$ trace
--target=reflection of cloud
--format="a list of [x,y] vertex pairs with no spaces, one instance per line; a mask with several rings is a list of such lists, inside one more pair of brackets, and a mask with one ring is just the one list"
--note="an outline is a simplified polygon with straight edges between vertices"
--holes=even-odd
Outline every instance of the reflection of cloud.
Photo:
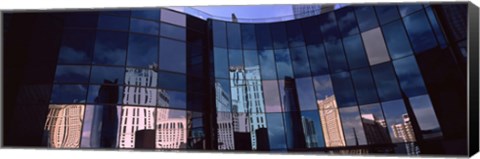
[[89,57],[86,52],[78,50],[76,50],[70,47],[66,46],[62,46],[60,49],[60,57],[59,55],[60,61],[66,62],[77,61],[89,61],[90,58]]

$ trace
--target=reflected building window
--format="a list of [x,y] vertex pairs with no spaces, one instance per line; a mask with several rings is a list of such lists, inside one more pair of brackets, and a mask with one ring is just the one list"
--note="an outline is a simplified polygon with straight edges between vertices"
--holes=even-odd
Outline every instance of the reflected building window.
[[119,147],[122,148],[153,148],[153,143],[147,143],[155,141],[155,134],[150,132],[154,131],[155,126],[154,123],[155,118],[154,116],[155,112],[155,108],[146,107],[124,106],[123,105],[122,110]]

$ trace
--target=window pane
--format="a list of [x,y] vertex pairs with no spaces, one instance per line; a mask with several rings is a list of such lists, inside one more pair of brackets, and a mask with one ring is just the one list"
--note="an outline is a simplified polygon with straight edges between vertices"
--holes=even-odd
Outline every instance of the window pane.
[[229,69],[228,58],[228,53],[226,49],[220,48],[214,48],[214,67],[215,77],[218,77],[227,79],[229,78],[229,74],[228,69]]
[[424,9],[422,8],[424,7],[420,4],[401,4],[397,6],[399,7],[398,8],[401,16],[403,17],[412,13],[418,10]]
[[349,146],[366,145],[367,143],[364,130],[362,124],[360,114],[358,109],[357,106],[353,106],[355,107],[344,108],[340,108],[339,110],[343,126],[343,129],[345,137],[346,145]]
[[120,104],[122,103],[123,95],[123,87],[119,87],[118,84],[113,85],[113,84],[107,85],[109,84],[106,84],[102,85],[90,85],[88,92],[87,101],[87,103],[111,104]]
[[358,34],[358,28],[357,23],[354,12],[353,8],[349,7],[341,9],[337,11],[336,12],[336,16],[337,18],[340,31],[343,37],[351,35]]
[[101,29],[105,29],[118,30],[127,31],[129,27],[129,19],[125,17],[111,16],[104,15],[100,15],[99,17],[98,24],[98,28]]
[[339,40],[325,42],[326,56],[327,54],[328,63],[330,70],[331,73],[338,72],[346,71],[348,70],[348,66],[347,62],[345,58],[344,52],[341,40],[337,39]]
[[276,65],[277,67],[278,79],[283,79],[289,77],[293,77],[293,74],[291,61],[289,51],[288,49],[281,49],[279,50],[275,50],[275,55]]
[[355,36],[350,36],[343,39],[343,43],[345,47],[345,52],[349,65],[350,69],[358,68],[368,66],[368,61],[366,55],[360,35],[353,35]]
[[64,65],[58,65],[56,69],[55,78],[54,82],[57,83],[87,83],[90,73],[90,67],[88,66],[82,66]]
[[272,50],[263,50],[259,52],[259,63],[260,61],[262,79],[276,79],[276,72],[274,55]]
[[427,91],[425,87],[423,79],[414,56],[410,56],[408,57],[393,61],[393,64],[402,89],[405,94],[409,97],[411,97],[427,93]]
[[[391,139],[393,143],[411,142],[415,142],[416,141],[415,136],[408,113],[406,111],[404,103],[402,100],[393,100],[395,101],[384,102],[382,103],[382,107],[385,115],[387,126],[389,130]],[[395,134],[399,134],[400,135],[395,135]]]
[[87,85],[54,85],[53,87],[52,94],[50,99],[50,103],[84,103],[86,99],[87,87]]
[[421,130],[422,130],[422,134],[424,139],[430,138],[434,138],[438,137],[442,135],[441,129],[439,124],[429,97],[428,95],[420,95],[422,96],[418,96],[409,98],[410,103],[412,107],[415,117],[418,123]]
[[226,28],[225,22],[222,22],[214,20],[212,22],[212,26],[213,38],[214,46],[225,48],[227,47],[227,43]]
[[269,25],[267,24],[259,24],[255,25],[256,36],[257,42],[257,48],[260,49],[272,49],[272,40]]
[[243,59],[242,50],[230,49],[228,50],[229,56],[229,62],[230,68],[233,67],[239,67],[243,68]]
[[185,75],[178,74],[172,73],[163,72],[159,72],[158,75],[158,84],[159,88],[168,89],[173,90],[186,91],[186,79]]
[[101,31],[97,31],[96,39],[95,44],[94,57],[93,64],[97,64],[118,65],[125,65],[126,52],[127,50],[128,34],[126,33],[117,32]]
[[257,67],[259,66],[258,61],[258,56],[257,56],[258,54],[256,50],[244,50],[244,55],[243,53],[245,65],[247,67]]
[[160,18],[160,10],[158,9],[136,9],[131,11],[131,16],[134,17],[142,18],[146,19],[157,20],[157,22]]
[[391,143],[389,133],[388,135],[388,130],[385,119],[383,115],[383,112],[379,103],[373,103],[375,104],[362,105],[359,107],[360,109],[362,121],[364,127],[368,145],[381,144],[386,144]]
[[338,30],[334,12],[330,12],[322,15],[320,15],[319,20],[320,26],[324,41],[327,41],[336,40],[340,38],[340,34]]
[[322,129],[322,123],[320,122],[319,113],[318,111],[304,111],[300,114],[302,115],[301,120],[302,127],[303,129],[303,133],[305,137],[305,141],[307,149],[308,148],[314,148],[325,147],[325,143],[323,134]]
[[285,23],[274,23],[270,25],[271,33],[272,33],[273,47],[277,49],[288,48],[287,30],[286,29]]
[[149,87],[156,87],[157,85],[157,70],[150,69],[134,68],[127,67],[126,69],[125,76],[125,84],[128,85],[136,86]]
[[322,42],[322,36],[319,23],[317,17],[309,17],[311,18],[306,18],[303,20],[301,22],[302,29],[306,44],[318,44]]
[[378,102],[377,93],[375,89],[375,85],[369,68],[365,68],[352,71],[351,72],[356,92],[357,100],[358,100],[358,104],[364,104]]
[[291,21],[287,23],[286,24],[287,32],[289,44],[290,47],[305,46],[305,44],[302,31],[301,29],[302,29],[299,22],[297,21]]
[[59,55],[59,63],[66,64],[91,64],[92,55],[95,39],[95,32],[86,30],[64,30],[62,41],[60,48]]
[[310,77],[305,77],[303,78],[297,78],[295,79],[296,87],[297,94],[300,107],[300,110],[304,111],[305,110],[313,110],[317,109],[315,94],[313,87],[312,78]]
[[335,97],[337,101],[339,107],[345,107],[357,105],[356,104],[355,94],[350,75],[348,72],[339,72],[341,73],[332,74],[332,82],[335,94]]
[[315,93],[318,100],[317,102],[328,99],[328,98],[333,97],[334,100],[334,95],[332,85],[332,83],[329,75],[324,75],[322,76],[315,76],[313,77],[313,81],[315,89]]
[[328,74],[329,72],[328,62],[327,61],[323,44],[319,44],[317,45],[308,45],[307,48],[309,58],[311,67],[311,71],[312,75],[319,75]]
[[123,104],[134,105],[151,106],[155,106],[157,102],[156,99],[157,94],[157,90],[154,88],[136,87],[130,86],[126,86],[124,87],[123,96]]
[[411,48],[404,28],[401,20],[396,21],[383,26],[382,28],[387,46],[391,57],[393,58],[391,59],[396,59],[407,56],[412,54],[413,52]]
[[186,25],[186,16],[183,14],[174,12],[169,10],[163,9],[161,11],[161,21],[177,25],[185,27]]
[[296,48],[292,48],[290,49],[294,73],[295,75],[295,77],[303,77],[310,76],[310,69],[308,57],[306,50],[307,51],[305,47],[298,47]]
[[93,66],[91,72],[90,83],[101,84],[123,84],[124,82],[124,78],[125,68],[121,67],[109,67],[97,66]]
[[372,73],[374,77],[377,88],[377,91],[381,101],[387,101],[401,98],[400,89],[397,82],[395,74],[393,71],[393,66],[392,68],[391,63],[383,63],[385,64],[380,64],[372,67]]
[[279,90],[278,85],[276,80],[263,80],[262,82],[264,97],[265,106],[266,112],[281,112],[282,110],[281,103],[280,105]]
[[405,17],[404,20],[405,27],[410,38],[412,45],[413,48],[416,53],[419,53],[427,50],[437,46],[437,43],[433,32],[430,26],[429,21],[426,16],[424,11],[418,12],[411,15]]
[[368,58],[370,65],[374,65],[385,62],[390,60],[382,34],[380,28],[376,28],[369,31],[362,33],[362,37],[365,47]]
[[81,143],[81,148],[117,148],[118,145],[117,140],[119,133],[118,131],[120,126],[121,114],[121,106],[109,105],[86,105],[84,113],[83,125]]
[[179,27],[172,25],[164,23],[161,23],[160,30],[160,35],[163,36],[172,38],[184,41],[186,40],[186,32],[185,28],[181,27]]
[[256,37],[255,32],[255,25],[251,24],[242,24],[241,27],[243,49],[256,49],[257,47]]
[[241,39],[240,24],[232,23],[227,23],[227,32],[228,48],[242,49]]
[[132,32],[145,33],[145,34],[158,35],[159,30],[159,26],[158,22],[151,21],[147,20],[143,20],[137,19],[132,18],[131,20],[130,27]]
[[158,54],[158,38],[153,36],[134,34],[130,34],[129,39],[128,51],[127,60],[127,65],[130,66],[141,66],[146,67],[150,65],[157,64]]
[[392,21],[400,18],[400,16],[398,12],[397,7],[394,5],[378,5],[380,6],[375,6],[375,8],[380,24],[382,24],[382,25]]
[[268,131],[270,150],[285,149],[287,148],[287,143],[285,139],[285,133],[282,115],[281,113],[268,113],[267,116]]
[[187,101],[187,95],[185,92],[173,91],[168,90],[158,89],[157,94],[157,105],[161,107],[165,107],[182,109],[186,109]]
[[362,7],[357,7],[355,10],[356,15],[359,27],[361,32],[363,32],[376,27],[378,26],[378,24],[374,8],[373,6],[360,6]]
[[159,64],[159,68],[162,70],[166,70],[176,72],[185,73],[186,71],[186,46],[185,42],[175,41],[177,40],[172,40],[164,38],[160,38],[160,45]]

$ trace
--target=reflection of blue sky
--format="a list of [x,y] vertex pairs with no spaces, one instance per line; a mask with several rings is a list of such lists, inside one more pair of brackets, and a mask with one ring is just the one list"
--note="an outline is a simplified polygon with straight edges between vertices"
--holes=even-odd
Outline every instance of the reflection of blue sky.
[[410,97],[426,93],[426,89],[423,82],[423,79],[420,72],[418,67],[414,56],[411,56],[397,60],[394,60],[393,62],[397,76],[400,82],[400,84],[406,95]]
[[331,80],[329,75],[325,75],[321,76],[317,76],[313,77],[313,80],[315,89],[316,97],[319,99],[317,100],[322,100],[329,96],[333,95],[333,90]]
[[60,47],[59,60],[60,61],[63,63],[77,63],[77,60],[79,63],[83,63],[89,61],[91,57],[85,52],[81,50],[78,50],[64,45]]
[[440,126],[437,120],[434,110],[432,106],[428,95],[422,95],[415,97],[409,98],[412,107],[417,121],[419,125],[421,130],[429,130],[439,128]]
[[339,27],[343,33],[343,35],[351,35],[357,33],[358,33],[358,29],[357,29],[355,16],[353,10],[354,9],[346,8],[344,9],[343,9],[338,12],[337,11],[337,16]]
[[320,16],[320,27],[323,35],[324,40],[328,41],[338,39],[338,32],[337,25],[334,12],[330,12],[330,13],[325,14],[322,16]]
[[51,101],[53,101],[55,103],[59,102],[61,103],[68,102],[72,102],[76,101],[77,102],[81,102],[85,101],[87,86],[85,85],[54,85],[52,93]]
[[402,100],[393,100],[395,101],[384,102],[383,101],[382,106],[388,127],[389,132],[391,137],[394,142],[399,142],[399,139],[394,137],[393,133],[392,126],[398,124],[402,124],[404,123],[402,115],[407,113],[405,107],[405,106]]
[[407,16],[403,19],[407,32],[411,40],[413,47],[416,52],[421,52],[434,47],[437,45],[435,38],[427,18],[424,12],[422,11],[423,12],[418,12],[411,15]]
[[284,49],[280,50],[275,50],[275,58],[277,66],[278,77],[279,79],[283,79],[285,77],[293,77],[293,75],[292,66],[288,49]]
[[91,132],[93,116],[93,106],[87,106],[85,110],[84,121],[83,120],[82,138],[81,147],[90,147]]
[[317,111],[304,111],[306,112],[302,112],[302,116],[313,121],[314,122],[314,126],[316,138],[318,145],[318,147],[324,147],[324,140],[323,133],[320,120],[319,117],[319,112]]
[[87,82],[90,71],[89,72],[90,67],[88,66],[73,66],[63,65],[59,65],[56,70],[55,77],[55,81],[58,82],[71,82],[80,83]]
[[291,55],[293,66],[294,71],[296,76],[302,76],[302,77],[311,75],[310,74],[310,68],[307,54],[306,50],[307,51],[305,47],[299,47],[295,48],[291,48]]
[[284,130],[282,114],[278,113],[269,113],[271,114],[267,114],[268,133],[269,137],[270,149],[282,149],[286,148],[285,132]]
[[169,97],[169,107],[177,108],[181,108],[185,109],[186,107],[186,94],[183,92],[171,91],[167,91],[167,93]]
[[152,21],[143,20],[137,19],[132,18],[130,22],[130,28],[132,32],[146,33],[147,34],[158,35],[159,31],[159,23]]
[[94,52],[94,59],[93,64],[105,64],[120,65],[124,65],[125,63],[126,50],[128,34],[126,33],[116,32],[98,31],[96,35],[95,47]]
[[125,69],[122,67],[109,67],[97,66],[93,66],[91,72],[91,77],[90,82],[101,84],[104,83],[104,80],[108,80],[112,82],[113,82],[118,79],[117,83],[119,84],[123,84]]
[[258,52],[260,53],[258,54],[259,58],[259,63],[260,61],[262,79],[276,79],[276,71],[274,55],[272,50],[263,50]]
[[295,83],[296,81],[296,88],[299,102],[301,111],[302,110],[312,110],[317,109],[315,94],[314,90],[312,89],[314,88],[312,84],[312,78],[308,77],[303,77],[305,78],[296,78]]
[[128,54],[127,65],[132,66],[147,66],[152,64],[157,63],[158,46],[159,42],[157,37],[151,36],[134,34],[130,34],[129,39]]

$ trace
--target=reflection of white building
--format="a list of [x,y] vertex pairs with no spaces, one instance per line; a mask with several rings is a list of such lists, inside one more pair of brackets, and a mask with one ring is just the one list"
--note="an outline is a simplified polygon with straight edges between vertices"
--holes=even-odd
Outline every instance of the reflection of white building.
[[321,120],[323,133],[325,141],[326,147],[335,147],[344,146],[346,145],[340,118],[339,112],[337,108],[337,104],[334,95],[327,97],[323,100],[318,100],[317,102],[318,108],[320,112],[320,118]]
[[256,150],[257,144],[256,130],[260,128],[266,128],[265,112],[264,109],[262,85],[260,78],[260,73],[259,66],[251,67],[246,67],[240,66],[236,67],[230,67],[230,80],[232,100],[232,107],[234,127],[234,132],[250,132],[252,150]]
[[81,135],[82,125],[85,107],[82,105],[59,105],[53,104],[49,106],[49,111],[44,129],[48,132],[48,146],[54,148],[79,148]]
[[217,125],[218,137],[217,136],[218,143],[218,149],[221,150],[234,150],[234,142],[232,116],[229,104],[230,102],[228,94],[226,93],[219,82],[215,82],[216,97],[217,119]]
[[157,87],[157,81],[158,75],[157,71],[157,67],[155,64],[149,66],[149,69],[133,68],[126,68],[125,79],[125,84],[128,86],[125,86],[124,91],[123,104],[147,105],[152,106],[156,105],[156,88],[147,88],[150,87]]
[[154,130],[154,120],[155,108],[143,107],[124,106],[122,109],[121,123],[120,136],[120,143],[119,148],[135,148],[135,133],[140,130]]
[[185,116],[181,117],[173,118],[169,117],[169,109],[159,108],[157,111],[157,121],[156,126],[157,124],[156,141],[156,148],[167,149],[177,149],[185,147],[187,143],[187,125]]
[[394,137],[400,140],[400,142],[415,142],[415,137],[412,125],[411,124],[408,114],[403,114],[402,117],[404,122],[399,124],[396,124],[391,126]]

